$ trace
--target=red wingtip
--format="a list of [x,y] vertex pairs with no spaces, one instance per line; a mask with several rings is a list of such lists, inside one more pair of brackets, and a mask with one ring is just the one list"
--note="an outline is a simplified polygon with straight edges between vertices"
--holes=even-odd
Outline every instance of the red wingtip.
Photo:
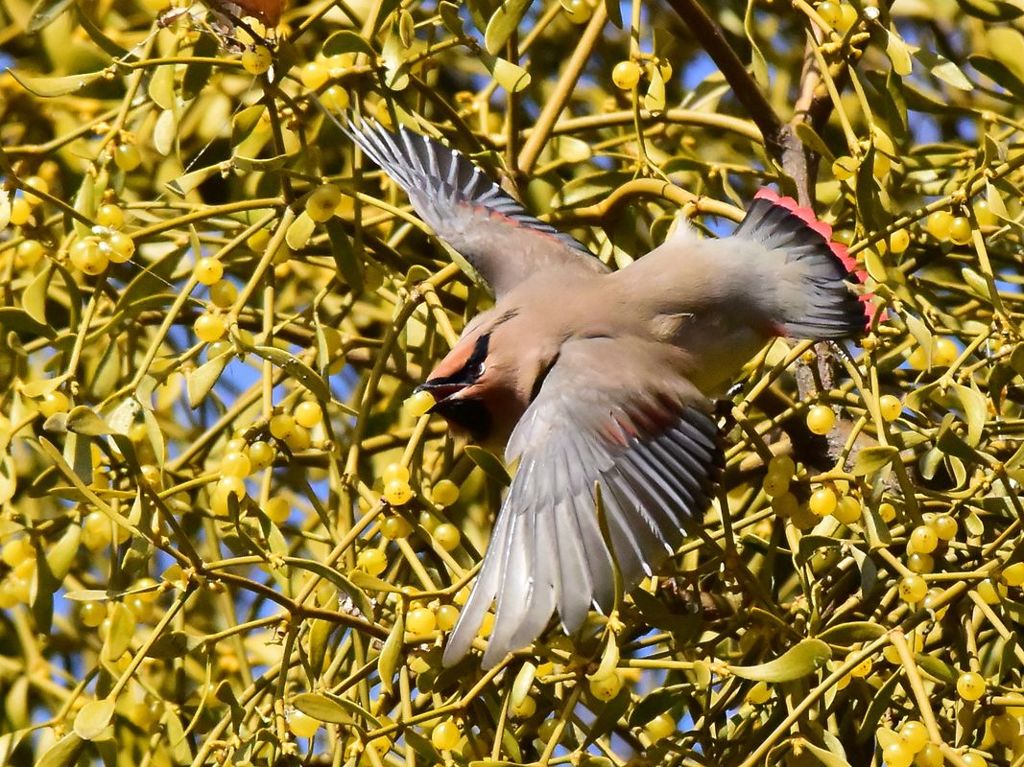
[[[823,236],[827,241],[830,249],[842,263],[847,272],[855,276],[862,285],[866,283],[868,275],[864,269],[860,268],[855,258],[849,255],[847,246],[831,239],[833,231],[831,225],[817,219],[812,209],[804,206],[800,206],[796,200],[790,197],[780,195],[770,188],[762,187],[755,195],[755,199],[764,199],[787,209],[806,223],[809,227]],[[859,295],[859,300],[863,303],[867,324],[869,325],[876,312],[877,308],[871,301],[873,293]],[[883,312],[879,321],[884,321],[887,315]]]

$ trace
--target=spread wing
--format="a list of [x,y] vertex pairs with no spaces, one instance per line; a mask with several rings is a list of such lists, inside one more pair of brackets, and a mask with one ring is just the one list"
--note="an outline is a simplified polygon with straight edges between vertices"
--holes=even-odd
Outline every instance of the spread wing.
[[535,218],[464,156],[432,139],[400,127],[398,133],[391,132],[370,119],[353,119],[344,129],[369,157],[404,189],[418,215],[447,243],[469,261],[499,297],[539,269],[557,267],[568,267],[600,272],[608,269],[574,238]]
[[[613,555],[627,589],[655,570],[681,543],[683,520],[703,513],[721,463],[716,424],[707,413],[708,401],[685,379],[673,372],[670,346],[650,342],[597,338],[568,341],[512,436],[505,456],[520,463],[501,509],[478,579],[444,651],[445,666],[458,661],[469,649],[486,611],[497,601],[494,625],[483,661],[485,668],[538,638],[556,612],[567,633],[577,631],[592,605],[606,612],[614,603]],[[599,483],[612,551],[605,544],[595,507],[594,484]]]

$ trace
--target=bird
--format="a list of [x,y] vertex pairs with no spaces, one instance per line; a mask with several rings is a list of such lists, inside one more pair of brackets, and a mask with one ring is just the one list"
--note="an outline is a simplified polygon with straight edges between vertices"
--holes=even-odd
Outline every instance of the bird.
[[705,238],[683,221],[665,241],[624,268],[613,271],[572,236],[535,217],[461,152],[401,125],[396,131],[352,114],[343,128],[363,153],[405,191],[415,212],[439,238],[463,257],[493,291],[495,304],[469,321],[454,346],[418,388],[435,398],[431,411],[445,417],[452,430],[480,443],[505,445],[505,461],[516,469],[497,515],[475,584],[445,645],[441,662],[449,668],[470,653],[487,612],[495,611],[481,666],[486,669],[541,637],[556,617],[566,635],[578,632],[592,608],[608,615],[620,589],[631,590],[675,553],[684,536],[684,522],[700,518],[709,506],[723,463],[722,441],[712,401],[762,346],[775,337],[821,340],[853,339],[866,331],[873,307],[845,247],[831,240],[831,226],[816,219],[812,210],[766,187],[758,191],[736,230],[725,238]]

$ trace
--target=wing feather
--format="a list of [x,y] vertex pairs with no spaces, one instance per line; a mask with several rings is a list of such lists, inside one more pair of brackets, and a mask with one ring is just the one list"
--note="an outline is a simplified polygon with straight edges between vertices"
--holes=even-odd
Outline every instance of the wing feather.
[[[499,515],[478,583],[447,644],[443,661],[449,666],[464,655],[476,633],[483,613],[497,597],[494,628],[482,661],[486,667],[538,638],[556,614],[569,634],[580,628],[591,606],[607,611],[615,601],[614,568],[618,568],[625,587],[630,589],[646,574],[652,574],[683,540],[682,524],[705,510],[721,461],[716,424],[707,414],[707,401],[680,374],[670,346],[650,342],[601,338],[568,341],[509,441],[506,457],[520,462]],[[600,485],[608,539],[602,533],[595,504],[594,487]]]
[[466,157],[430,138],[400,127],[396,134],[370,119],[352,116],[342,128],[363,150],[368,157],[404,189],[417,213],[437,234],[468,261],[499,296],[541,268],[581,269],[590,272],[607,272],[607,267],[571,236],[532,216]]

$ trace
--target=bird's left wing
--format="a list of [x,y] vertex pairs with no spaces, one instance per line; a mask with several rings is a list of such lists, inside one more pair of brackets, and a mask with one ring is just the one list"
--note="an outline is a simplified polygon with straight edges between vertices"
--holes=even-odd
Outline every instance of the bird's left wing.
[[468,261],[499,297],[527,277],[544,268],[578,268],[593,272],[607,271],[607,267],[574,238],[528,214],[520,204],[506,193],[465,156],[432,139],[400,127],[396,134],[367,118],[353,118],[343,129],[367,155],[404,189],[417,213],[437,234]]
[[[555,613],[569,634],[581,626],[592,605],[606,612],[615,603],[613,556],[626,588],[632,588],[646,574],[651,573],[680,545],[683,520],[703,513],[722,460],[715,423],[708,414],[708,402],[687,380],[676,373],[670,345],[602,337],[567,341],[536,397],[513,432],[505,457],[520,463],[499,514],[478,579],[444,651],[445,666],[458,661],[469,649],[487,610],[497,601],[494,625],[483,660],[485,668],[537,639]],[[611,549],[606,544],[596,512],[594,485],[599,483]]]

